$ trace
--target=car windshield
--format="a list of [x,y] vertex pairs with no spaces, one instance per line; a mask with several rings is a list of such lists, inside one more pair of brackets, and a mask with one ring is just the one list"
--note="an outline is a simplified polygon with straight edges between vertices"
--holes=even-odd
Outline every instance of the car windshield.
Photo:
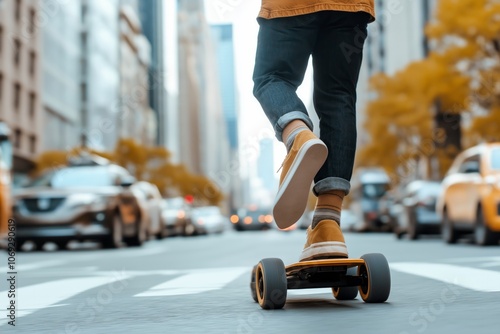
[[369,184],[364,184],[363,187],[363,197],[370,198],[379,198],[384,195],[387,191],[389,187],[389,185],[385,183],[371,183]]
[[494,170],[500,171],[500,148],[496,148],[491,151],[491,168]]
[[114,185],[112,175],[108,169],[104,167],[72,167],[70,168],[64,168],[54,172],[47,173],[35,179],[27,185],[27,187],[48,186],[55,188],[89,187],[97,187],[110,186]]

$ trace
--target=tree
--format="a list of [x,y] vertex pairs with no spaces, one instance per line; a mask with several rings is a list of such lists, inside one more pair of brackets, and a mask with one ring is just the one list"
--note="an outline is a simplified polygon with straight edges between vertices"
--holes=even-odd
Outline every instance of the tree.
[[460,105],[464,107],[467,103],[465,99],[468,85],[468,79],[446,65],[441,57],[433,54],[429,58],[412,63],[407,67],[391,76],[379,74],[372,78],[370,88],[376,93],[376,98],[368,103],[364,128],[370,135],[372,139],[371,143],[359,152],[358,164],[364,166],[378,166],[383,168],[391,175],[394,182],[399,183],[404,179],[416,177],[418,172],[417,166],[423,163],[428,165],[434,160],[447,167],[449,163],[443,154],[437,152],[440,143],[444,141],[443,132],[436,129],[434,121],[435,115],[435,101],[439,100],[444,107]]
[[466,130],[465,143],[467,147],[483,141],[500,141],[500,133],[494,125],[500,123],[500,114],[498,110],[500,106],[500,50],[500,3],[496,0],[441,0],[438,4],[436,12],[436,20],[427,27],[426,31],[427,35],[434,43],[438,51],[451,67],[459,69],[462,74],[470,78],[469,94],[471,109],[475,112],[469,115],[471,125]]

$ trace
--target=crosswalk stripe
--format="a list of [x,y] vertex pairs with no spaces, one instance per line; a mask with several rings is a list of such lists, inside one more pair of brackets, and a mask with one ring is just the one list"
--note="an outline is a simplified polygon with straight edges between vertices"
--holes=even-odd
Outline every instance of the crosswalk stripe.
[[[113,292],[113,283],[129,278],[128,276],[121,273],[114,276],[100,277],[93,277],[71,278],[42,283],[16,289],[16,306],[17,310],[16,319],[33,313],[38,310],[47,308],[56,305],[62,301],[86,291],[106,284],[110,287],[107,292],[107,295]],[[6,324],[9,320],[4,316],[0,318],[0,326]],[[0,296],[7,296],[8,291],[1,291]],[[98,293],[95,298],[100,298]]]
[[428,278],[459,286],[476,291],[485,292],[495,292],[500,291],[500,272],[482,269],[458,266],[449,264],[427,263],[403,262],[391,263],[390,268],[397,271]]
[[151,288],[151,289],[133,296],[136,297],[174,296],[179,295],[196,294],[209,291],[222,289],[226,285],[240,276],[244,273],[250,273],[250,268],[220,268],[222,269],[198,270],[167,281]]

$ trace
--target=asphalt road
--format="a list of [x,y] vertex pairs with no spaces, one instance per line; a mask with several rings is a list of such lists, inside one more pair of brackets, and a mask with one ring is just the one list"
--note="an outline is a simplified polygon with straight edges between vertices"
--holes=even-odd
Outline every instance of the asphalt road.
[[[273,230],[265,232],[227,232],[222,235],[149,241],[142,248],[124,248],[116,250],[102,250],[91,245],[64,251],[19,252],[15,259],[15,275],[8,274],[6,252],[0,254],[0,333],[284,333],[392,333],[399,334],[422,333],[500,333],[500,246],[482,248],[465,242],[457,245],[445,245],[439,238],[428,238],[416,241],[396,240],[391,234],[345,234],[351,258],[374,252],[383,253],[391,266],[392,288],[389,300],[382,304],[365,304],[360,297],[352,301],[335,301],[329,289],[289,290],[286,304],[283,310],[264,311],[251,298],[249,287],[251,267],[264,257],[280,257],[287,264],[296,261],[305,240],[305,231],[282,232]],[[13,299],[15,307],[15,327],[8,323],[8,307]],[[10,281],[13,275],[16,298],[9,298]]]

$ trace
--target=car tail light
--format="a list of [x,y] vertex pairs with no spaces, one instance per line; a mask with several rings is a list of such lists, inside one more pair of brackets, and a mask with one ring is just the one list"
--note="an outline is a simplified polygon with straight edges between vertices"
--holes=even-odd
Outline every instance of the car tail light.
[[235,224],[239,222],[239,217],[236,215],[232,215],[230,218],[231,223]]
[[260,223],[264,223],[265,221],[265,216],[264,215],[260,215],[258,219]]
[[267,223],[271,223],[273,222],[273,218],[272,215],[266,215],[265,218],[265,222]]
[[244,223],[248,225],[252,223],[253,219],[250,217],[248,216],[244,218]]
[[177,216],[179,219],[183,219],[185,216],[185,212],[184,210],[180,210],[177,215]]

